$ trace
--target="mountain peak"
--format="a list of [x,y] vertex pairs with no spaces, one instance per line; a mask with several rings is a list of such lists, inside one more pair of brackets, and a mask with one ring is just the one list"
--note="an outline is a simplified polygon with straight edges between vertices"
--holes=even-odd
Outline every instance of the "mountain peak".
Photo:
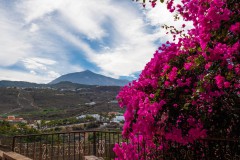
[[[86,71],[82,71],[82,72],[89,73],[95,73],[89,70],[84,70]],[[80,73],[81,73],[81,72],[80,72]]]
[[113,79],[115,78],[108,77],[98,74],[95,73],[89,70],[84,70],[86,71],[71,73],[64,75],[63,75],[49,83],[51,84],[55,84],[60,82],[67,81],[74,83],[90,85],[110,86],[123,86],[130,82],[126,80]]

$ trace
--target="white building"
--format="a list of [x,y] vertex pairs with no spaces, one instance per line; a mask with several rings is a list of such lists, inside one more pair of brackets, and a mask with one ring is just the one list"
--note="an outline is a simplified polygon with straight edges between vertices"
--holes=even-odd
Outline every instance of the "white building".
[[83,115],[76,117],[77,119],[86,118],[88,116],[94,117],[98,122],[100,119],[100,115],[98,114],[86,114],[88,115]]
[[124,117],[125,116],[117,116],[111,121],[113,122],[117,122],[118,123],[125,120]]

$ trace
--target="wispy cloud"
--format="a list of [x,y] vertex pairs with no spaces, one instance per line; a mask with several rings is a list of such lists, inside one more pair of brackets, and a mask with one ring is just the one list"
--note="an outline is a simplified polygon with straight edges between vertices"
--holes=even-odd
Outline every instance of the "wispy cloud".
[[11,20],[11,15],[10,15],[4,10],[0,7],[0,55],[0,66],[7,66],[11,65],[15,63],[19,60],[19,58],[28,56],[29,50],[30,50],[32,46],[26,41],[27,37],[27,35],[23,32],[19,22]]
[[[112,77],[129,76],[143,69],[146,63],[150,60],[158,45],[164,41],[168,40],[172,37],[166,37],[160,26],[165,23],[175,23],[171,14],[166,11],[164,6],[160,5],[153,9],[144,9],[136,4],[128,0],[119,1],[111,0],[105,0],[100,2],[97,0],[85,1],[87,0],[71,0],[67,1],[63,0],[52,1],[46,0],[20,0],[12,2],[5,0],[0,0],[3,5],[0,5],[0,72],[5,74],[0,79],[11,77],[11,79],[18,79],[17,76],[24,75],[28,75],[29,81],[47,82],[62,74],[89,69]],[[17,64],[22,70],[8,69],[12,66]],[[182,22],[176,23],[180,27]],[[8,11],[10,6],[11,12]]]
[[[42,83],[46,83],[52,80],[52,78],[50,77],[45,77],[41,75],[37,75],[33,72],[35,71],[30,71],[31,73],[24,72],[22,71],[18,71],[6,69],[0,69],[0,79],[5,80],[19,81],[23,81]],[[12,74],[9,74],[10,73]]]

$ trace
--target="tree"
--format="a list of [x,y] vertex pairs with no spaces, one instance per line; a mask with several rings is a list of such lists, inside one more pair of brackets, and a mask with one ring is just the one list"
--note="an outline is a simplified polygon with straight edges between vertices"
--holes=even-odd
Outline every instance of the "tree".
[[[142,72],[139,79],[124,87],[118,95],[118,99],[121,107],[126,107],[125,118],[125,122],[123,130],[123,136],[130,140],[130,144],[123,143],[122,146],[116,145],[114,150],[119,159],[140,159],[145,154],[150,154],[153,148],[160,150],[164,147],[169,147],[167,142],[173,142],[185,146],[194,142],[196,139],[208,137],[240,138],[240,117],[239,113],[240,105],[240,43],[239,39],[240,29],[240,15],[239,11],[240,3],[236,0],[227,1],[225,0],[182,0],[182,5],[173,5],[173,0],[168,0],[167,5],[170,12],[176,11],[182,16],[185,21],[193,21],[194,28],[188,31],[188,35],[181,35],[182,31],[172,30],[173,36],[180,35],[177,43],[172,43],[168,42],[159,47],[154,56]],[[145,144],[145,153],[141,152],[137,152],[136,143]]]

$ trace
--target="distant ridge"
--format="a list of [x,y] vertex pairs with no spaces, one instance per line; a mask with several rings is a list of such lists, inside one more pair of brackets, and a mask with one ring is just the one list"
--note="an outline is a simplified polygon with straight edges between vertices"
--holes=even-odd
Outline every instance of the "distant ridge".
[[108,86],[90,85],[74,83],[67,81],[62,81],[58,83],[54,84],[40,84],[28,82],[20,81],[11,81],[3,80],[1,81],[0,82],[0,89],[3,88],[9,88],[7,87],[14,88],[24,88],[47,89],[65,90],[74,90],[86,88],[88,89],[92,88],[100,88],[104,87],[109,88],[120,88],[120,86]]
[[31,88],[36,88],[34,87],[45,88],[49,86],[46,84],[40,84],[28,82],[22,81],[13,81],[5,80],[1,80],[0,83],[0,87],[16,87]]
[[121,80],[108,77],[98,74],[95,73],[91,71],[87,70],[86,71],[80,72],[71,73],[64,75],[63,75],[49,83],[50,84],[57,84],[57,83],[66,81],[79,84],[92,85],[109,86],[123,86],[130,82],[126,80]]

